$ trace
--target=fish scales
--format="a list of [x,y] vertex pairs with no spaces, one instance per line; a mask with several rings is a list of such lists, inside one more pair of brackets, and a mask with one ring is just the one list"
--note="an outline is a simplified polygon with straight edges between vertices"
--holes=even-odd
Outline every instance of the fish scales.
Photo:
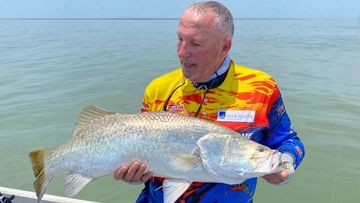
[[[196,142],[200,137],[208,133],[213,125],[203,120],[196,120],[185,117],[170,113],[147,113],[143,114],[119,114],[111,115],[96,119],[78,131],[76,135],[68,142],[58,148],[53,154],[51,160],[57,160],[52,168],[58,168],[55,173],[63,167],[66,171],[78,165],[87,170],[82,172],[93,173],[93,170],[97,169],[97,165],[109,165],[109,169],[117,166],[121,163],[128,162],[135,159],[149,163],[149,168],[161,173],[164,168],[164,163],[160,163],[154,158],[163,157],[166,161],[170,161],[169,155],[180,152],[187,153],[191,153],[195,150]],[[97,176],[107,175],[109,170],[99,170]],[[69,161],[64,162],[62,157],[65,155]],[[123,160],[117,158],[122,156]],[[130,151],[123,149],[132,149]],[[89,176],[94,174],[85,174]],[[156,170],[159,166],[160,170]]]
[[[34,171],[40,171],[36,176],[34,185],[39,201],[52,178],[62,171],[68,174],[65,181],[65,191],[67,195],[72,196],[79,192],[87,183],[94,179],[111,174],[122,164],[127,164],[134,160],[138,160],[147,164],[148,170],[153,172],[155,176],[165,177],[169,180],[183,180],[185,185],[195,181],[204,182],[221,182],[231,184],[240,183],[249,178],[258,176],[273,172],[280,162],[280,153],[248,140],[232,130],[202,119],[165,112],[130,114],[122,114],[109,112],[95,107],[87,107],[80,115],[71,138],[65,143],[54,149],[47,149],[37,150],[30,153],[30,158],[32,162]],[[163,197],[171,202],[175,197]]]

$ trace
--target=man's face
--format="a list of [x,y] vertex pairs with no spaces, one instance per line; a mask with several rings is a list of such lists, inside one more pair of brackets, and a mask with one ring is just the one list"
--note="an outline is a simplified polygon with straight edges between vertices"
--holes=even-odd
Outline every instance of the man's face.
[[225,37],[225,36],[217,25],[214,14],[210,13],[206,13],[201,15],[195,15],[190,11],[185,11],[180,20],[177,32],[178,38],[177,51],[182,68],[183,75],[187,78],[194,82],[203,82],[209,79],[212,74],[219,68],[231,46],[231,39]]

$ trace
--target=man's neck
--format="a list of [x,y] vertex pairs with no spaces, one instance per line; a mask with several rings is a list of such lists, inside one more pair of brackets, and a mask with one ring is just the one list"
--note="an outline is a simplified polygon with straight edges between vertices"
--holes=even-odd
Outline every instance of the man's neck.
[[204,83],[209,81],[219,76],[220,75],[221,75],[226,72],[230,65],[230,57],[227,55],[220,66],[209,79],[204,82]]
[[192,82],[193,86],[197,88],[198,89],[210,89],[215,88],[221,85],[225,78],[230,65],[230,57],[228,56],[226,56],[222,64],[221,65],[215,72],[207,81],[199,83],[195,82]]

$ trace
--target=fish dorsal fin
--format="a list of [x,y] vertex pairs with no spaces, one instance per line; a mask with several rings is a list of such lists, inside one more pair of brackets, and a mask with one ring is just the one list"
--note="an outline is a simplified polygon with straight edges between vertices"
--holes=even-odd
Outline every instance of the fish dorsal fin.
[[84,188],[88,183],[92,181],[92,179],[90,178],[84,177],[78,174],[69,174],[65,176],[65,195],[69,197],[70,197],[74,196]]
[[172,179],[165,179],[163,183],[164,199],[164,203],[173,203],[188,189],[192,182],[184,180]]
[[87,106],[87,107],[83,109],[83,110],[80,114],[75,126],[73,134],[73,136],[76,136],[78,129],[79,129],[88,124],[93,120],[99,118],[109,115],[111,115],[115,114],[115,113],[107,111],[103,109],[93,106]]

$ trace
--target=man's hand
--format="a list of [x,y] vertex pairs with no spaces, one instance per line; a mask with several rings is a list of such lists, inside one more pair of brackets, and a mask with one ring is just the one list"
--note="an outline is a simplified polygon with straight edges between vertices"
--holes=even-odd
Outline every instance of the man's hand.
[[289,182],[292,178],[294,174],[295,170],[293,164],[293,160],[292,156],[286,153],[282,154],[282,163],[284,168],[285,169],[277,173],[269,174],[262,177],[268,182],[274,184],[285,184]]
[[114,179],[119,180],[123,180],[129,183],[134,184],[140,184],[145,182],[149,180],[153,174],[151,173],[153,172],[146,172],[145,174],[146,166],[147,168],[146,164],[138,162],[139,161],[134,161],[129,165],[123,165],[118,168],[113,174]]
[[289,173],[289,169],[286,169],[277,173],[269,174],[262,177],[268,182],[272,184],[278,184],[283,182],[287,180],[288,180],[290,174]]

